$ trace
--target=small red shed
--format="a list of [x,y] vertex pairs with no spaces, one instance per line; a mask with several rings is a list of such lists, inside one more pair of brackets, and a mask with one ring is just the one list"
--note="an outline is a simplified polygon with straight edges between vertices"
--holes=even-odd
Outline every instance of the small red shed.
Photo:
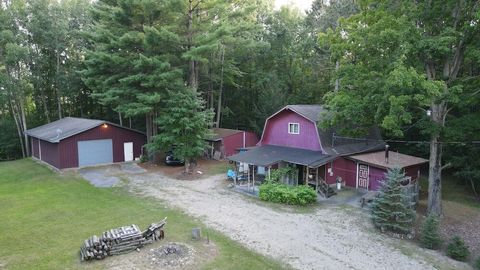
[[213,128],[211,131],[213,136],[207,139],[211,148],[210,149],[210,154],[213,158],[216,151],[220,154],[220,158],[224,158],[232,155],[238,153],[241,148],[251,147],[256,145],[258,141],[258,137],[255,133],[246,131],[232,129],[220,128]]
[[388,158],[386,158],[385,150],[374,152],[357,154],[346,157],[346,162],[351,161],[350,167],[355,168],[355,184],[357,188],[364,188],[368,190],[379,190],[383,181],[384,181],[385,175],[388,169],[396,167],[404,169],[406,176],[410,183],[413,183],[417,181],[420,175],[420,169],[423,164],[428,163],[428,160],[421,158],[400,153],[391,151],[388,154]]
[[142,132],[121,126],[102,120],[97,120],[71,117],[67,117],[26,131],[26,134],[30,137],[32,157],[42,161],[58,169],[70,168],[103,164],[118,162],[131,161],[140,157],[143,145],[146,143],[146,136]]

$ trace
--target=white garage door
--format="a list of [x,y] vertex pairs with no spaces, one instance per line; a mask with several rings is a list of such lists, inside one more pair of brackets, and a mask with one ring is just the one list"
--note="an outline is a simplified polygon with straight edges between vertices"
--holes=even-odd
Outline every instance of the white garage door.
[[113,162],[113,148],[111,139],[105,139],[101,140],[78,141],[78,154],[79,166],[84,166],[111,163]]

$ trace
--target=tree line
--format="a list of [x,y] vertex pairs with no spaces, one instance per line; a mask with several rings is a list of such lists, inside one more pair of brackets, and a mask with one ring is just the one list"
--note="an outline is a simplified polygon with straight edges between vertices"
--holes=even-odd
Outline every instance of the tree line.
[[[196,118],[213,126],[251,130],[261,133],[265,119],[286,104],[323,104],[334,112],[328,124],[359,127],[344,131],[345,135],[356,135],[373,124],[382,127],[385,137],[428,142],[395,145],[398,149],[430,158],[430,194],[440,194],[442,168],[450,168],[477,192],[480,187],[479,145],[472,142],[478,139],[479,122],[479,9],[477,1],[439,1],[421,2],[389,1],[315,0],[305,13],[289,5],[274,11],[272,1],[262,0],[95,0],[0,0],[0,159],[7,160],[29,155],[28,139],[24,134],[24,130],[68,116],[104,119],[147,132],[148,141],[158,146],[171,143],[171,137],[161,137],[165,129],[178,131],[171,136],[179,136],[181,130],[204,130],[188,121],[172,121],[183,112],[172,110],[172,100],[181,103],[183,107],[205,115]],[[431,211],[440,212],[439,195],[430,198]],[[447,140],[459,143],[446,144]]]

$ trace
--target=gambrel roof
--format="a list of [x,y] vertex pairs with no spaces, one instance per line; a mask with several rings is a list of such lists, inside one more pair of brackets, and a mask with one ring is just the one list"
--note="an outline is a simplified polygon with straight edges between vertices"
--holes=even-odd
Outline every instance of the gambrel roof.
[[368,134],[362,137],[354,137],[339,136],[337,130],[339,129],[334,127],[326,129],[322,128],[319,124],[326,117],[329,111],[320,105],[310,105],[298,104],[296,105],[287,105],[268,118],[267,121],[283,111],[289,110],[294,112],[315,124],[318,130],[318,135],[322,148],[326,154],[333,155],[338,155],[342,156],[347,155],[365,152],[377,151],[385,148],[385,143],[381,136],[380,131],[377,127],[373,127],[368,130]]

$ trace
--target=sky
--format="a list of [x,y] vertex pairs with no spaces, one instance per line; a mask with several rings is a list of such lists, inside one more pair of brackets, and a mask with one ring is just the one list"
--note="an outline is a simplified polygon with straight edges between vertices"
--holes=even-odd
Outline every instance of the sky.
[[314,1],[312,0],[274,0],[275,2],[275,9],[279,9],[281,6],[286,5],[290,3],[297,7],[302,11],[304,11],[310,8],[311,4]]

